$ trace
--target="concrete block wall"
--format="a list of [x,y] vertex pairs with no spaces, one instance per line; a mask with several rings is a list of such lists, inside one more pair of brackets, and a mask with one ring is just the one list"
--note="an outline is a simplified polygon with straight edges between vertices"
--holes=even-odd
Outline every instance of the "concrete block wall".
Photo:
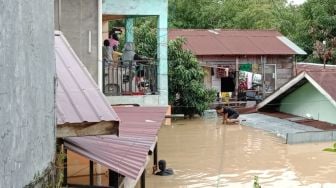
[[0,187],[22,187],[28,184],[33,180],[35,175],[44,171],[50,164],[54,158],[55,150],[55,119],[54,106],[55,102],[54,89],[55,64],[54,49],[54,27],[53,2],[48,0],[31,0],[27,1],[17,0],[0,0],[0,101]]
[[55,8],[54,6],[55,14],[55,30],[61,30],[77,55],[83,63],[88,70],[92,77],[98,82],[98,48],[102,47],[102,45],[98,43],[98,0],[54,0]]

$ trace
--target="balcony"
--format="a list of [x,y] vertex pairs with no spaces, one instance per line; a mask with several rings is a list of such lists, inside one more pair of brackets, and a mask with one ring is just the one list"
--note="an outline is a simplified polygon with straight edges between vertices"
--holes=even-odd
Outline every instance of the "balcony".
[[124,96],[147,95],[158,95],[157,72],[157,64],[155,60],[137,60],[139,61],[119,62],[112,62],[114,63],[104,62],[103,65],[103,93],[107,96]]

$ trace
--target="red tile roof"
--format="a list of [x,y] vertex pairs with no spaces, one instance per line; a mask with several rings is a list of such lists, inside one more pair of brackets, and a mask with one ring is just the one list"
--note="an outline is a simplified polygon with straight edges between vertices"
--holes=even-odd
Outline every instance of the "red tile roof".
[[190,50],[196,55],[290,55],[299,54],[304,52],[298,47],[294,44],[290,42],[287,38],[284,40],[279,40],[285,38],[279,32],[270,30],[216,30],[194,29],[170,29],[169,32],[169,39],[174,39],[178,37],[182,37],[186,38],[187,42],[185,47]]
[[110,106],[102,92],[99,90],[97,85],[85,67],[81,62],[65,38],[61,33],[56,33],[55,38],[56,71],[57,77],[56,100],[56,106],[57,124],[59,125],[69,123],[84,123],[88,122],[97,123],[103,121],[120,121],[114,110]]

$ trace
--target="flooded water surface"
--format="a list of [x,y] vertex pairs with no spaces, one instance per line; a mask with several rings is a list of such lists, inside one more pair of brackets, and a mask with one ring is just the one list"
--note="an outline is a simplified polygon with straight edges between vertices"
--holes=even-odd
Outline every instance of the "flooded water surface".
[[253,188],[253,176],[258,176],[261,187],[336,187],[336,153],[324,152],[323,149],[327,147],[331,147],[332,143],[322,143],[291,145],[284,144],[282,139],[261,130],[239,125],[221,125],[220,121],[210,120],[195,119],[193,120],[184,120],[174,121],[172,126],[163,126],[160,131],[159,135],[158,150],[159,159],[165,159],[168,167],[173,169],[175,173],[173,176],[156,176],[151,174],[152,163],[147,167],[146,184],[147,187],[192,187],[244,187]]

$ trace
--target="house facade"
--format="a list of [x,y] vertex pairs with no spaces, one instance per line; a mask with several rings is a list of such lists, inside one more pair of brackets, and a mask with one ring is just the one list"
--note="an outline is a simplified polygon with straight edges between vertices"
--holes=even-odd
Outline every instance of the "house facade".
[[[88,113],[86,108],[82,108],[75,102],[91,102],[101,98],[107,99],[109,104],[113,105],[113,109],[118,109],[117,114],[121,119],[117,135],[109,134],[102,136],[97,136],[87,139],[81,134],[74,137],[63,137],[64,147],[69,150],[66,161],[69,166],[65,168],[65,185],[84,186],[102,185],[114,187],[122,186],[126,187],[145,186],[146,167],[149,162],[149,150],[153,155],[153,161],[157,163],[157,133],[162,123],[168,102],[167,55],[167,18],[168,0],[152,0],[148,1],[140,0],[99,0],[95,1],[89,0],[54,0],[55,30],[60,30],[68,44],[67,48],[74,52],[76,61],[80,60],[82,68],[89,73],[105,96],[92,96],[82,84],[78,84],[84,80],[79,77],[73,80],[63,77],[62,84],[77,83],[79,92],[92,99],[79,100],[75,97],[71,98],[73,107]],[[105,65],[102,60],[102,48],[103,42],[108,36],[110,20],[122,20],[125,24],[124,29],[126,37],[126,42],[132,43],[134,39],[133,30],[133,22],[136,17],[146,17],[149,16],[156,16],[158,33],[157,38],[157,58],[153,60],[156,67],[151,76],[155,82],[155,92],[141,93],[128,86],[136,80],[130,78],[130,74],[123,74],[110,77],[112,68]],[[73,79],[76,75],[77,70],[69,65],[62,65],[63,69],[67,69]],[[119,81],[124,79],[129,75],[126,88],[120,83],[111,81],[111,77]],[[118,84],[118,94],[108,92],[110,84],[114,86]],[[69,55],[63,54],[58,57],[68,64]],[[64,93],[73,92],[76,97],[73,87],[67,87]],[[88,107],[97,110],[98,114],[101,109],[92,104]],[[152,107],[129,107],[129,104]],[[63,118],[61,113],[57,114],[58,120]],[[128,107],[114,107],[116,104],[121,106],[126,104]],[[76,172],[82,167],[86,169],[76,174]],[[74,125],[89,123],[79,121]],[[96,125],[107,124],[103,122],[95,122]],[[112,130],[106,128],[105,133]],[[103,141],[97,145],[97,140]],[[71,116],[77,115],[72,112]],[[86,120],[80,118],[76,120]]]
[[[95,80],[103,91],[110,91],[105,93],[111,104],[135,104],[151,106],[168,104],[167,53],[167,32],[168,4],[168,0],[105,0],[80,0],[76,1],[66,0],[54,0],[55,24],[55,29],[62,31],[77,54]],[[148,77],[149,82],[147,89],[151,88],[149,92],[139,92],[138,85],[134,83],[135,78],[121,71],[118,76],[111,76],[111,69],[106,68],[102,61],[102,50],[103,42],[108,36],[109,26],[109,21],[114,20],[123,20],[125,24],[124,29],[125,30],[126,42],[133,42],[134,38],[133,31],[133,26],[134,18],[139,17],[145,17],[154,15],[157,19],[157,55],[156,59],[152,60],[156,67],[149,70]],[[109,74],[108,79],[105,77]]]
[[1,2],[1,6],[0,21],[1,25],[0,40],[0,117],[1,121],[0,136],[0,187],[23,187],[29,184],[34,185],[39,184],[37,177],[47,177],[52,170],[52,164],[55,154],[55,96],[54,92],[55,82],[55,63],[53,29],[53,2],[36,0],[27,1],[13,0],[11,1]]
[[185,48],[190,50],[195,55],[207,74],[205,77],[205,85],[215,89],[219,92],[231,92],[235,95],[244,90],[256,90],[265,97],[280,87],[294,76],[295,55],[305,54],[305,52],[277,31],[267,30],[225,30],[217,29],[213,30],[197,29],[173,29],[169,31],[169,39],[174,39],[178,37],[186,38]]

